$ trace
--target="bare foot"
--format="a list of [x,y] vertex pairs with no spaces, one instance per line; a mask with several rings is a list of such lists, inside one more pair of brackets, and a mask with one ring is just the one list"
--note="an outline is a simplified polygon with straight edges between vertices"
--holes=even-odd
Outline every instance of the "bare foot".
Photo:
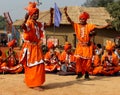
[[43,91],[44,89],[40,87],[32,87],[32,89],[40,91]]

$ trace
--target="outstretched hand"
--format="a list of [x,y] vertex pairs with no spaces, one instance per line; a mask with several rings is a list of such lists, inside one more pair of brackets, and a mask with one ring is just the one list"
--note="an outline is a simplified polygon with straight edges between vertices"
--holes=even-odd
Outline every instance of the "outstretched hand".
[[106,21],[108,26],[112,26],[112,21],[108,19]]

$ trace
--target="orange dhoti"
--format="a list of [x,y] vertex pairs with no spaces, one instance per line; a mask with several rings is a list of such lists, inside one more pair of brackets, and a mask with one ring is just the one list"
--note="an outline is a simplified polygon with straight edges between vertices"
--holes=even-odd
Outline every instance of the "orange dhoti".
[[86,46],[88,45],[84,46],[80,43],[79,42],[76,48],[75,54],[76,60],[76,71],[77,73],[82,72],[84,74],[86,70],[88,73],[91,65],[92,59],[92,53],[93,49],[92,51],[93,46],[92,45],[90,46]]
[[24,66],[25,74],[25,82],[28,87],[32,87],[41,86],[45,81],[45,67],[43,59],[42,51],[39,45],[35,43],[24,42],[26,43],[23,44],[23,47],[20,57],[21,60],[20,61],[23,65]]

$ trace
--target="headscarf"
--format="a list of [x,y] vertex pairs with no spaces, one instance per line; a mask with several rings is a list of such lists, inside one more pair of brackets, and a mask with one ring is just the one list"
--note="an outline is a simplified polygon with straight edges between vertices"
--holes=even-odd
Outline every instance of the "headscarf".
[[112,51],[114,49],[115,45],[115,43],[109,40],[106,40],[106,48],[105,46],[106,50]]
[[84,12],[80,14],[79,19],[81,18],[86,20],[89,19],[89,14],[86,12]]
[[16,40],[17,39],[15,39],[11,40],[11,41],[7,43],[8,47],[14,47]]
[[54,46],[53,42],[48,42],[48,46],[47,44],[48,49],[50,49],[54,48]]
[[40,9],[36,8],[37,3],[35,2],[29,2],[29,5],[24,9],[27,10],[29,15],[31,16],[32,15],[38,10]]
[[68,42],[66,42],[64,46],[64,50],[67,51],[67,50],[72,48],[71,44]]

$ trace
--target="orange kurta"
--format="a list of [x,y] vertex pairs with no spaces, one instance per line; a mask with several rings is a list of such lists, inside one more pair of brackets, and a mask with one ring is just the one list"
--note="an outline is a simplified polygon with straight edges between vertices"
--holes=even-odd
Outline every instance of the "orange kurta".
[[101,73],[102,68],[101,64],[101,60],[98,55],[94,55],[92,59],[93,67],[93,69],[91,74],[95,75]]
[[[11,53],[8,51],[6,51],[6,58],[9,57],[7,60],[7,65],[8,71],[6,72],[11,73],[18,73],[22,72],[23,68],[21,63],[20,65],[18,62],[18,55],[14,50],[12,55],[8,53]],[[10,57],[8,56],[11,55]]]
[[37,23],[36,22],[37,26],[34,25],[34,21],[32,19],[28,19],[30,20],[27,20],[26,24],[27,26],[27,30],[24,31],[23,36],[25,41],[24,42],[21,53],[20,58],[20,62],[24,65],[25,71],[25,83],[26,83],[28,87],[32,87],[41,86],[45,81],[45,68],[43,59],[43,55],[42,50],[39,44],[40,40],[41,42],[41,37],[43,33],[43,30],[42,30],[44,27],[42,23],[38,22]]
[[75,72],[76,69],[75,66],[76,65],[75,60],[74,53],[66,54],[68,53],[64,50],[61,54],[59,59],[62,64],[66,65],[67,69],[68,67],[68,72],[73,71],[71,72]]
[[48,72],[52,72],[58,70],[60,70],[59,59],[58,60],[59,56],[59,53],[54,51],[54,53],[55,54],[51,55],[50,50],[45,54],[44,59],[46,63],[45,68],[45,70]]
[[95,27],[95,25],[93,24],[87,24],[83,27],[79,24],[78,23],[74,23],[74,27],[77,39],[78,39],[78,43],[76,47],[75,53],[76,59],[77,57],[76,62],[76,72],[78,73],[79,72],[83,72],[83,74],[86,70],[87,72],[90,66],[92,57],[93,50],[93,46],[92,42],[89,46],[88,43],[89,41],[90,43],[90,38],[89,34]]

